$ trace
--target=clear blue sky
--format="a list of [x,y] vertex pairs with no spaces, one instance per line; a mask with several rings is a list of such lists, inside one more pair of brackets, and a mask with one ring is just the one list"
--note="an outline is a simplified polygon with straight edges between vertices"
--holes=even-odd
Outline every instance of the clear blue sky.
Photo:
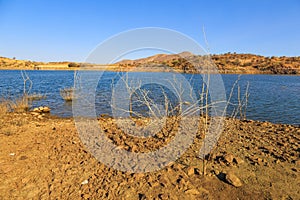
[[202,26],[205,26],[207,38],[211,53],[216,54],[229,52],[246,53],[251,53],[269,56],[275,55],[300,56],[300,0],[228,0],[220,1],[208,0],[204,1],[198,0],[102,0],[95,1],[63,0],[0,0],[0,56],[11,57],[40,61],[60,61],[64,60],[83,61],[89,53],[93,49],[102,41],[115,34],[130,29],[144,27],[161,27],[173,29],[188,35],[204,46]]

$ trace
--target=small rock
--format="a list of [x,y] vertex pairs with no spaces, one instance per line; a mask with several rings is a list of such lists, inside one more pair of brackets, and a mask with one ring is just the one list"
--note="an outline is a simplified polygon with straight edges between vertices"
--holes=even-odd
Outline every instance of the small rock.
[[37,108],[34,108],[32,112],[39,113],[49,113],[51,109],[49,107],[45,106],[43,106],[45,107],[41,106]]
[[43,106],[42,112],[45,113],[49,113],[51,109],[49,107],[45,106],[44,108]]
[[237,164],[239,165],[245,162],[244,161],[244,160],[238,157],[236,157],[232,160]]
[[198,190],[196,189],[189,189],[184,192],[187,194],[197,195],[200,194]]
[[165,194],[160,194],[158,195],[159,199],[164,200],[165,200],[169,199],[169,195]]
[[39,112],[34,111],[32,112],[30,113],[35,116],[39,115]]
[[260,165],[264,164],[263,163],[263,159],[259,158],[257,158],[257,163]]
[[267,122],[263,122],[261,125],[265,127],[269,125],[269,123]]
[[85,199],[90,199],[91,197],[91,195],[89,194],[84,194],[83,197]]
[[224,156],[224,160],[230,164],[233,162],[234,156],[231,154],[227,154]]
[[214,172],[215,175],[217,175],[221,172],[217,169],[215,169]]
[[29,157],[25,156],[22,156],[18,159],[21,160],[25,160]]
[[88,180],[87,179],[82,182],[80,183],[83,185],[88,184]]
[[15,156],[15,153],[11,153],[8,155],[12,156]]
[[33,112],[39,112],[37,113],[41,112],[39,108],[35,108],[34,107]]
[[193,175],[197,173],[197,169],[194,167],[189,167],[187,170],[187,175],[189,176]]
[[242,186],[242,182],[241,181],[235,174],[231,173],[227,173],[225,177],[226,181],[232,185],[236,187],[238,187]]

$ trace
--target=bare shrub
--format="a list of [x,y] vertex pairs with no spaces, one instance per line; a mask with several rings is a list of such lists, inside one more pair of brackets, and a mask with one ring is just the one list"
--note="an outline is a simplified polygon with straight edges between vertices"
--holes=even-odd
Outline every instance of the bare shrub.
[[[78,98],[78,91],[80,91],[81,85],[80,86],[81,79],[80,74],[79,76],[78,71],[74,71],[74,82],[78,83],[78,85],[73,84],[75,85],[72,87],[68,87],[61,89],[60,90],[60,95],[64,100],[68,102],[73,101],[73,100]],[[76,90],[77,92],[74,91]]]
[[5,98],[0,99],[0,114],[5,114],[9,112],[13,112],[20,113],[26,112],[29,110],[30,106],[29,100],[28,99],[25,94],[25,96],[21,96],[17,98],[13,99]]
[[46,95],[45,95],[38,93],[34,93],[32,94],[26,95],[27,99],[30,101],[35,101],[43,99],[46,99],[47,98]]
[[74,88],[72,87],[68,88],[64,88],[60,90],[60,94],[62,98],[66,101],[72,101],[74,98]]

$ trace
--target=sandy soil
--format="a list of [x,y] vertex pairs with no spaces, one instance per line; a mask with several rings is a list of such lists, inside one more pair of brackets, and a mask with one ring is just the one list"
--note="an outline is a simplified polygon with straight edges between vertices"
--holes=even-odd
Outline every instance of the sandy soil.
[[[76,130],[73,119],[62,119],[47,115],[41,116],[28,113],[9,113],[0,115],[0,199],[300,199],[300,179],[299,175],[300,167],[300,128],[288,125],[277,125],[265,122],[226,120],[225,128],[215,151],[207,165],[206,175],[202,175],[202,161],[197,155],[203,136],[198,134],[193,144],[181,158],[159,171],[140,174],[136,174],[114,170],[97,161],[87,150],[83,145]],[[135,151],[142,151],[137,141],[128,138],[124,139],[120,130],[116,128],[112,119],[108,118],[103,118],[99,120],[101,127],[106,129],[107,135],[111,140],[125,149]],[[168,141],[164,136],[157,136],[149,145],[159,146]],[[241,186],[229,184],[228,179],[231,176],[237,177],[240,181]]]

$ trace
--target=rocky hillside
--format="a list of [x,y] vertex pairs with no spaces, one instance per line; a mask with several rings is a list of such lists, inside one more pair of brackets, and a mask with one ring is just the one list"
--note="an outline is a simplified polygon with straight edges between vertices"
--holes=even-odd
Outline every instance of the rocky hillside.
[[33,68],[37,65],[41,64],[41,63],[29,61],[23,60],[9,59],[11,58],[0,57],[0,69],[28,69]]
[[27,69],[25,70],[42,69],[66,69],[70,68],[79,67],[80,65],[81,64],[70,62],[66,62],[68,61],[62,62],[47,62],[49,63],[31,61],[25,60],[19,60],[2,57],[0,57],[0,69],[11,69],[16,70],[21,69],[19,70]]
[[300,74],[300,57],[276,57],[274,56],[270,57],[266,57],[257,55],[249,54],[244,54],[228,53],[219,55],[205,56],[194,55],[188,52],[182,52],[184,53],[170,55],[164,54],[159,54],[149,57],[141,59],[133,60],[124,60],[117,63],[124,68],[147,67],[154,66],[169,67],[177,71],[189,73],[196,73],[197,71],[192,63],[196,63],[200,66],[209,66],[214,63],[218,69],[219,73],[227,73],[250,74]]

